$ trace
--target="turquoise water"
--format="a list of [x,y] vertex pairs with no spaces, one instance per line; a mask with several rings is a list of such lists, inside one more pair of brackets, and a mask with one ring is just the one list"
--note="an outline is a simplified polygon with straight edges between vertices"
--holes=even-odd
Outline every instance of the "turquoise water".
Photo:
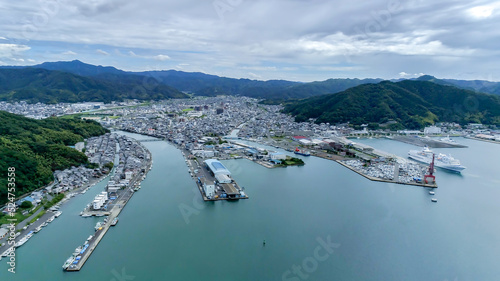
[[[437,170],[437,203],[431,203],[427,188],[371,182],[332,161],[305,156],[306,166],[277,169],[268,169],[244,159],[223,161],[240,185],[245,187],[250,199],[233,202],[201,202],[199,192],[190,176],[180,151],[165,142],[147,142],[143,144],[153,153],[154,165],[145,181],[121,214],[119,223],[109,231],[80,272],[63,272],[61,267],[66,259],[92,232],[97,218],[82,218],[77,215],[93,197],[104,188],[104,182],[62,207],[63,214],[17,250],[17,274],[8,274],[4,258],[0,263],[0,280],[277,280],[475,280],[498,280],[500,273],[497,261],[500,257],[499,189],[500,145],[461,139],[470,148],[445,150],[462,161],[467,168],[461,176]],[[402,156],[415,147],[394,141],[373,139],[359,141]],[[318,240],[329,240],[336,245],[327,253]],[[300,271],[292,272],[300,266]]]

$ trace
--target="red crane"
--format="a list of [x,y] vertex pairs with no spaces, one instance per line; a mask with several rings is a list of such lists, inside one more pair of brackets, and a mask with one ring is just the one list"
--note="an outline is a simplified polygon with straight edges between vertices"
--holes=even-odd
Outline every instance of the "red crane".
[[434,171],[434,161],[435,155],[433,154],[432,162],[431,162],[428,170],[428,174],[424,176],[424,181],[426,184],[428,183],[427,178],[432,178],[432,181],[434,184],[435,180],[435,176],[433,175]]

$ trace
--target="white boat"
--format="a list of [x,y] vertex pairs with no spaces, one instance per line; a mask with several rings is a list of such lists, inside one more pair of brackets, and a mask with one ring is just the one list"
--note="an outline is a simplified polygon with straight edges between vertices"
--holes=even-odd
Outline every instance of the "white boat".
[[71,257],[67,259],[65,263],[64,263],[62,267],[63,269],[64,270],[65,270],[72,264],[75,259],[72,255]]
[[84,247],[80,246],[76,248],[74,252],[74,254],[79,255],[77,254],[81,254],[80,253],[83,248]]
[[411,150],[407,153],[409,158],[426,164],[431,164],[433,157],[433,153],[435,156],[435,166],[444,169],[456,172],[460,172],[466,168],[465,166],[462,166],[459,160],[454,158],[450,155],[447,155],[440,153],[436,155],[427,147],[425,147],[421,150]]
[[16,244],[15,242],[15,246],[16,248],[21,246],[25,244],[28,240],[29,238],[28,236],[24,236],[24,237],[20,239]]
[[457,142],[449,137],[449,134],[447,137],[443,138],[440,139],[441,143],[442,142],[453,144],[458,144]]
[[99,231],[99,227],[100,228],[105,224],[102,222],[97,222],[96,226],[95,227],[96,232],[98,229]]
[[57,211],[54,216],[55,218],[59,217],[62,213],[61,211]]
[[433,191],[429,191],[430,196],[431,195],[435,195],[435,192]]
[[433,202],[437,202],[437,199],[436,198],[432,198],[431,201]]
[[53,221],[55,217],[53,217],[55,216],[51,217],[46,221],[49,223]]

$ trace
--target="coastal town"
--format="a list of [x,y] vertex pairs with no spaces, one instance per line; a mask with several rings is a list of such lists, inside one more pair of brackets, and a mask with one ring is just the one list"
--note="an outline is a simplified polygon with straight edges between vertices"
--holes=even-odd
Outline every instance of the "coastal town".
[[[335,161],[370,180],[430,187],[438,187],[435,181],[428,183],[425,177],[432,173],[428,165],[387,153],[357,142],[357,138],[386,138],[428,147],[465,147],[454,142],[449,136],[460,136],[484,141],[500,143],[499,129],[478,124],[463,126],[453,123],[443,123],[428,127],[422,131],[410,130],[392,131],[381,126],[375,130],[369,129],[367,125],[335,124],[307,122],[297,123],[291,116],[281,113],[282,106],[260,104],[258,100],[246,97],[228,97],[224,96],[164,101],[142,104],[135,102],[106,106],[91,103],[84,105],[29,105],[21,102],[11,106],[3,102],[0,106],[13,112],[33,118],[44,118],[52,116],[87,112],[79,117],[94,120],[111,129],[136,133],[167,141],[182,151],[191,176],[196,183],[204,201],[244,199],[250,198],[231,176],[231,172],[218,160],[237,159],[247,159],[267,168],[276,168],[308,164],[304,161],[309,155]],[[70,271],[79,271],[109,227],[116,224],[120,212],[134,193],[140,189],[140,182],[144,179],[152,164],[152,157],[146,148],[138,141],[124,136],[110,133],[97,137],[90,138],[81,143],[74,144],[74,148],[85,153],[92,165],[76,167],[62,171],[54,171],[54,183],[19,199],[16,203],[20,221],[16,226],[15,247],[21,246],[61,214],[59,207],[69,199],[83,193],[107,176],[112,175],[104,192],[98,195],[81,213],[81,217],[96,216],[106,216],[91,236],[66,262],[64,268]],[[4,224],[0,230],[0,252],[4,258],[9,254],[8,235],[8,225]],[[1,212],[8,213],[8,209],[4,207]],[[21,205],[30,205],[22,210]],[[101,108],[98,112],[89,111]]]
[[[14,229],[11,224],[3,224],[0,228],[0,257],[8,257],[14,248],[22,247],[34,235],[40,231],[63,213],[58,209],[73,197],[86,193],[89,189],[112,174],[113,178],[109,180],[106,190],[106,198],[98,208],[92,208],[93,212],[98,212],[106,208],[109,221],[108,227],[118,215],[131,197],[134,192],[129,186],[140,186],[140,182],[144,179],[152,164],[152,159],[148,150],[135,140],[126,137],[108,133],[104,135],[87,139],[85,145],[75,145],[75,147],[80,146],[80,150],[84,151],[93,167],[73,167],[67,170],[54,172],[54,183],[31,193],[15,202],[16,207]],[[94,235],[97,238],[87,243],[93,243],[93,248],[89,250],[89,254],[95,247],[102,236]],[[84,263],[88,255],[85,259],[74,264],[70,270],[79,269]],[[5,206],[0,210],[5,214],[10,214],[13,210]],[[118,163],[113,172],[112,171],[117,149],[118,151]],[[27,204],[30,208],[23,208]],[[16,233],[13,237],[10,233]],[[102,231],[102,235],[107,231]]]

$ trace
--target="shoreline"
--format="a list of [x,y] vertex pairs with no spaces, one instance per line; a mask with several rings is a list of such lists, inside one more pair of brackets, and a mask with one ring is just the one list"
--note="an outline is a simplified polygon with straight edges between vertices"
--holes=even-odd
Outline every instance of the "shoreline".
[[[73,268],[69,267],[65,269],[65,271],[72,272],[76,271],[80,271],[93,252],[97,247],[104,236],[112,225],[112,221],[118,216],[136,192],[131,191],[130,187],[139,185],[147,176],[147,175],[152,168],[153,160],[151,152],[145,147],[137,140],[135,140],[139,145],[143,147],[144,151],[149,155],[149,161],[145,163],[144,168],[145,170],[144,175],[140,176],[140,174],[135,175],[134,179],[130,181],[129,185],[129,189],[130,193],[125,192],[121,197],[117,197],[116,201],[106,217],[106,222],[102,225],[102,229],[97,230],[93,235],[94,236],[89,242],[88,250],[84,252],[81,256],[81,258],[78,262]],[[112,174],[110,172],[108,175]],[[118,201],[120,203],[117,205]]]
[[485,139],[475,137],[465,136],[463,137],[465,138],[475,140],[486,142],[500,144],[500,141],[497,141]]

